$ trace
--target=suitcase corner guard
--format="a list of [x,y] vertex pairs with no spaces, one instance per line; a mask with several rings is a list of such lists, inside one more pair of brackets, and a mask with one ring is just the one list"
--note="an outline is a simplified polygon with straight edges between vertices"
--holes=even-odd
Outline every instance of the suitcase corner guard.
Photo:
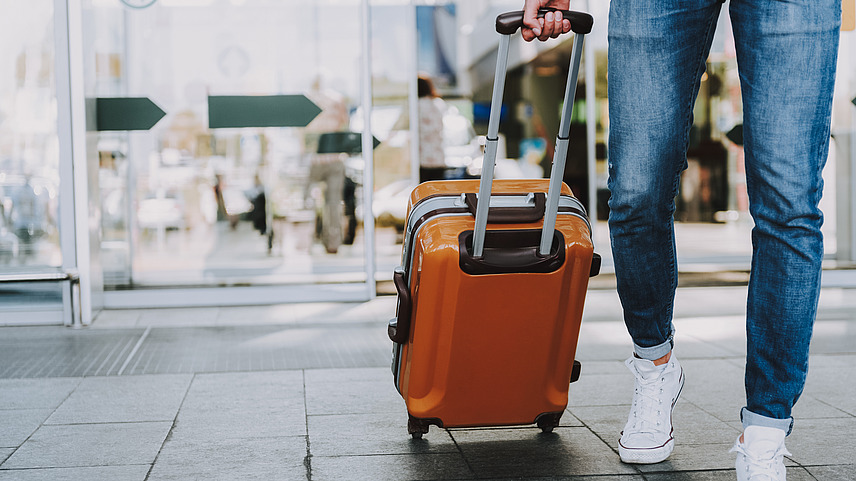
[[593,253],[590,271],[589,277],[593,277],[597,276],[600,272],[601,267],[602,263],[602,259],[600,255],[596,253]]
[[394,270],[393,280],[398,296],[397,316],[389,321],[388,328],[388,335],[391,340],[396,343],[402,344],[406,342],[409,335],[412,305],[412,302],[409,288],[405,279],[405,273],[404,269],[400,267]]

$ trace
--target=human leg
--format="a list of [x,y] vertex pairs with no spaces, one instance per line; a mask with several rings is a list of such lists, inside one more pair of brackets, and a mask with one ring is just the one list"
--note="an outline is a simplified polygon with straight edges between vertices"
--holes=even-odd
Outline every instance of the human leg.
[[783,441],[793,426],[792,409],[802,392],[808,369],[809,347],[819,297],[823,241],[820,230],[824,218],[818,206],[823,189],[822,171],[828,153],[831,111],[841,11],[839,0],[816,0],[789,3],[752,0],[731,1],[731,11],[744,105],[744,134],[748,195],[755,226],[752,233],[753,253],[747,311],[747,355],[745,381],[747,404],[740,412],[745,431],[735,443],[737,479],[741,481],[766,476],[762,479],[785,480],[784,456],[789,455]]
[[747,405],[742,414],[744,425],[760,425],[789,431],[792,423],[791,410],[802,392],[808,367],[809,344],[819,296],[823,242],[820,230],[823,219],[819,206],[823,184],[821,173],[828,153],[832,96],[835,74],[840,18],[840,0],[816,0],[793,2],[770,2],[763,0],[738,0],[731,3],[730,10],[734,31],[744,105],[744,135],[748,193],[755,226],[752,233],[753,253],[747,311],[747,354],[746,377]]
[[634,343],[634,355],[625,363],[635,376],[635,389],[630,414],[618,444],[621,460],[630,463],[657,463],[667,458],[673,449],[671,413],[684,383],[683,371],[675,356],[670,356],[673,344],[672,308],[677,281],[677,271],[673,225],[674,201],[681,172],[686,168],[686,153],[694,103],[712,39],[720,7],[718,0],[679,1],[613,0],[610,7],[609,42],[610,154],[609,164],[610,212],[609,222],[618,290],[624,310],[625,321]]
[[638,357],[653,360],[668,354],[672,347],[672,308],[677,280],[677,270],[673,227],[674,201],[681,172],[685,169],[689,129],[692,123],[692,111],[721,5],[717,0],[678,1],[616,0],[611,3],[609,29],[609,98],[610,122],[608,186],[611,192],[609,225],[619,294],[624,310],[624,317]]

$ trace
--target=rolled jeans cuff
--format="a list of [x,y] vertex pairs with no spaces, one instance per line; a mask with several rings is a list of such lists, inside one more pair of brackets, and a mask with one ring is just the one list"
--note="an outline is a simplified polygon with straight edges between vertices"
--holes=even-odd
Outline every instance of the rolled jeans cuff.
[[792,416],[786,419],[776,419],[760,415],[750,411],[745,406],[741,411],[740,416],[744,430],[749,426],[755,425],[780,429],[786,432],[786,436],[790,434],[792,430],[794,421]]
[[643,347],[634,343],[634,352],[640,358],[653,361],[661,358],[667,355],[673,348],[673,340],[670,336],[670,339],[659,345],[651,347]]

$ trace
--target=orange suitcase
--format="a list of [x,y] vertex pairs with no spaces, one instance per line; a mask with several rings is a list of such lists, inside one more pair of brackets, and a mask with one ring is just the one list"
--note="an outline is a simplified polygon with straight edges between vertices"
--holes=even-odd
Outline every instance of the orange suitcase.
[[418,439],[430,426],[457,427],[536,424],[547,433],[557,425],[567,405],[569,384],[579,376],[579,364],[574,359],[589,276],[598,272],[601,258],[594,253],[589,222],[584,208],[561,181],[567,150],[568,128],[584,35],[591,30],[591,16],[576,12],[563,12],[572,22],[576,36],[551,179],[493,181],[499,117],[510,34],[519,28],[523,12],[513,12],[497,17],[497,31],[502,34],[481,180],[440,181],[423,183],[414,190],[410,198],[401,265],[393,274],[398,296],[397,316],[389,323],[388,334],[393,343],[392,369],[396,387],[405,401],[409,415],[408,432]]

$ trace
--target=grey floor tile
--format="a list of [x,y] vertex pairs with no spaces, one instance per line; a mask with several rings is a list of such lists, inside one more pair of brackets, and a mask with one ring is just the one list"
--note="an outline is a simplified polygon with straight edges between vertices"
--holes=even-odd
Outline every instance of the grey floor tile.
[[793,408],[792,414],[795,419],[813,419],[832,418],[851,417],[851,414],[835,407],[827,402],[822,401],[813,395],[803,394]]
[[638,474],[636,469],[621,463],[616,453],[586,428],[556,428],[553,433],[545,434],[534,428],[528,429],[465,430],[451,432],[469,465],[479,478],[557,476]]
[[241,402],[256,403],[272,402],[277,404],[282,401],[304,400],[304,386],[303,373],[299,371],[264,371],[262,372],[212,373],[198,374],[193,379],[182,408],[204,405],[227,407],[232,404]]
[[856,463],[851,464],[830,466],[808,466],[805,469],[819,480],[830,481],[851,481],[856,479]]
[[[681,471],[669,471],[657,473],[646,473],[645,476],[646,481],[734,481],[735,477],[735,473],[733,467],[728,470]],[[805,469],[799,467],[787,467],[787,479],[790,481],[816,481]],[[816,478],[826,481],[828,478]]]
[[790,458],[804,466],[847,464],[854,464],[856,457],[853,446],[853,436],[856,431],[856,417],[833,419],[819,419],[797,420],[792,433],[786,440],[787,449],[793,454]]
[[309,415],[342,414],[366,414],[371,413],[387,415],[406,412],[406,405],[394,386],[391,379],[374,381],[344,381],[337,383],[328,383],[312,382],[307,378],[306,393],[307,410]]
[[201,442],[194,440],[177,441],[172,438],[166,442],[151,471],[147,481],[166,480],[292,480],[307,479],[304,461],[306,454],[306,437],[280,437],[278,438],[255,438],[208,440]]
[[3,468],[27,468],[72,467],[143,464],[152,463],[169,431],[171,423],[158,422],[153,423],[96,424],[76,425],[42,426],[3,464]]
[[82,378],[47,378],[45,379],[0,379],[0,409],[55,409],[66,399],[82,380]]
[[292,305],[272,305],[270,306],[254,306],[232,307],[224,307],[220,308],[216,319],[215,324],[219,326],[235,326],[266,325],[285,324],[294,323],[295,319]]
[[244,404],[242,409],[184,412],[180,413],[171,435],[174,439],[183,441],[196,440],[203,442],[221,439],[254,438],[285,436],[306,436],[306,419],[302,403],[282,404],[282,405],[254,406]]
[[690,402],[684,402],[679,400],[673,412],[673,422],[674,436],[677,443],[690,445],[701,444],[715,444],[732,443],[741,432],[723,421],[705,412]]
[[33,409],[29,410],[0,410],[0,447],[11,448],[16,448],[22,444],[42,423],[51,414],[51,410],[41,409]]
[[625,368],[623,373],[613,374],[596,374],[592,375],[582,374],[579,380],[571,385],[569,392],[569,407],[586,406],[596,406],[628,404],[632,401],[634,381],[631,373]]
[[586,295],[583,314],[583,324],[595,322],[610,322],[621,321],[623,318],[623,311],[617,291],[614,289],[599,289],[595,290],[589,290]]
[[681,396],[681,400],[690,402],[719,419],[726,422],[739,418],[739,411],[745,404],[744,374],[743,369],[726,360],[696,360],[688,359],[681,361],[686,377],[685,383]]
[[45,424],[108,423],[153,421],[173,421],[175,417],[192,379],[192,375],[153,375],[112,377],[97,377],[85,378],[75,390],[49,418]]
[[[807,377],[804,395],[817,399],[828,405],[845,412],[852,416],[856,416],[856,355],[839,355],[835,356],[819,355],[812,355],[809,362],[809,372]],[[799,408],[802,401],[799,401],[796,408]]]
[[621,430],[625,424],[627,420],[629,409],[629,404],[627,405],[593,406],[582,406],[569,408],[569,410],[582,424],[590,429],[603,439],[611,446],[617,446],[617,439]]
[[15,448],[0,448],[0,469],[2,469],[2,464],[15,450]]
[[219,311],[217,307],[207,308],[200,308],[176,308],[148,309],[143,311],[139,317],[137,323],[138,327],[176,327],[199,326],[210,326],[215,324]]
[[708,470],[706,471],[695,471],[681,472],[669,471],[654,473],[646,473],[645,478],[646,481],[734,481],[735,475],[733,470]]
[[681,288],[676,291],[674,307],[674,318],[685,318],[704,317],[713,315],[718,316],[732,315],[737,316],[744,315],[745,311],[748,288],[743,286],[735,287],[713,287]]
[[528,481],[645,481],[645,478],[641,475],[606,475],[604,476],[596,475],[590,476],[563,476],[527,477],[523,478],[519,477],[507,478],[490,478],[490,481],[519,481],[523,480]]
[[118,480],[127,481],[144,481],[151,466],[147,464],[141,465],[83,467],[71,468],[55,468],[4,470],[0,469],[0,481],[114,481]]
[[[732,426],[703,411],[689,402],[679,401],[673,413],[674,436],[678,445],[691,444],[720,444],[732,442],[739,435],[740,431]],[[593,431],[611,447],[617,450],[620,433],[626,423],[629,410],[629,404],[624,406],[583,407],[574,408],[572,412],[589,428]]]
[[314,456],[408,454],[456,452],[457,448],[446,430],[432,426],[422,440],[414,440],[407,432],[407,415],[405,411],[394,415],[384,414],[326,415],[308,417],[311,454]]
[[140,309],[118,309],[114,310],[103,310],[99,312],[89,328],[96,329],[131,328],[135,327],[140,317],[145,311]]
[[676,346],[680,346],[681,352],[684,353],[681,359],[715,359],[735,357],[740,358],[745,358],[745,347],[740,337],[733,341],[720,339],[713,341],[701,336],[697,336],[685,333],[680,333],[675,335],[675,342]]
[[364,323],[341,323],[334,326],[319,323],[302,325],[271,325],[153,328],[127,367],[125,374],[202,373],[291,370],[317,368],[388,367],[390,355],[389,341],[384,339],[380,327]]
[[811,344],[811,354],[820,354],[829,353],[833,354],[848,353],[856,353],[856,329],[853,328],[856,323],[853,319],[848,317],[853,313],[848,313],[846,319],[843,314],[840,319],[833,319],[825,320],[821,318],[816,321],[814,326]]
[[728,452],[733,445],[733,439],[727,444],[702,444],[696,445],[677,443],[673,452],[667,460],[657,464],[647,465],[638,465],[639,470],[645,473],[654,473],[664,471],[701,471],[734,469],[735,455]]
[[455,480],[476,479],[459,453],[442,453],[440,454],[415,454],[376,456],[361,456],[313,457],[311,462],[312,472],[312,479],[331,480],[363,480],[382,481]]
[[345,382],[361,381],[384,382],[393,385],[393,376],[389,367],[376,367],[374,368],[331,369],[308,369],[304,371],[307,385],[326,384],[339,384]]
[[303,393],[303,374],[299,371],[202,374],[196,376],[183,403],[171,437],[184,440],[196,438],[206,440],[287,436],[304,436],[306,432],[306,417]]
[[581,326],[579,339],[575,357],[584,364],[588,361],[622,361],[632,354],[632,341],[620,316],[617,321],[584,322]]
[[[625,374],[629,372],[627,368],[624,364],[624,358],[620,359],[603,361],[590,361],[582,362],[581,371],[581,376],[615,375]],[[574,387],[573,383],[570,387]]]

